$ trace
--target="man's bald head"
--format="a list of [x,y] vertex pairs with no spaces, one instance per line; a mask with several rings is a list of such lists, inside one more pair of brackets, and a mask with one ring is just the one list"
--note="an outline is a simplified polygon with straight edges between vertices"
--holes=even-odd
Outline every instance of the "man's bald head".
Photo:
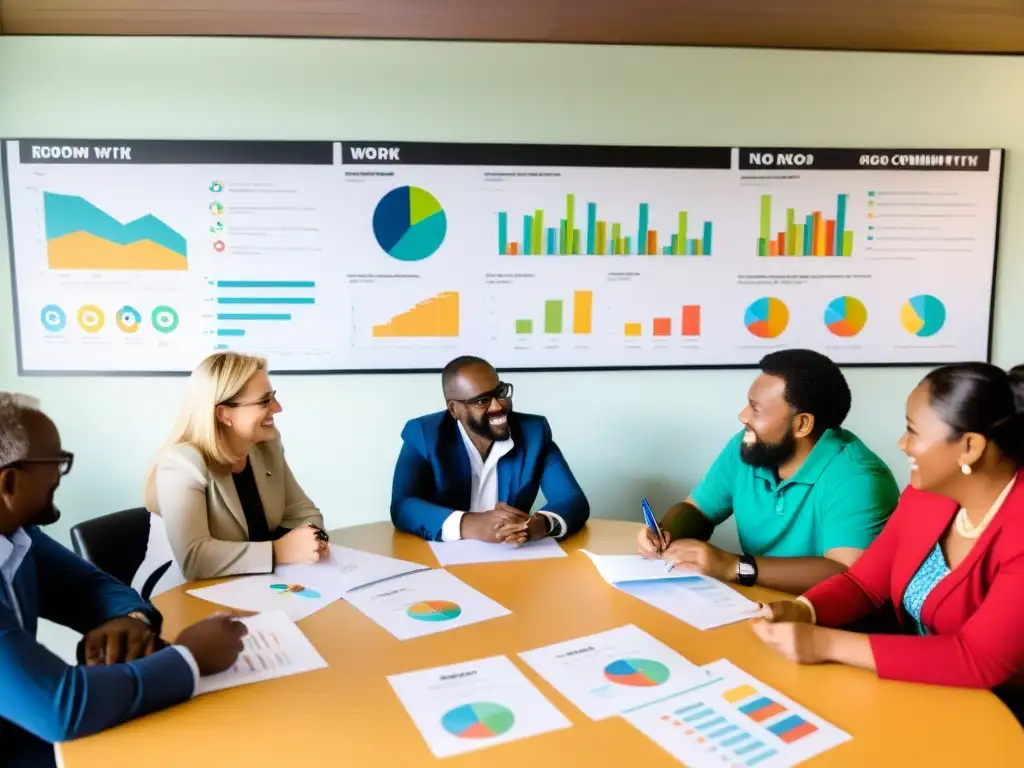
[[478,379],[497,379],[497,374],[493,366],[482,358],[467,355],[458,357],[449,362],[442,371],[442,381],[443,393],[446,401],[469,399],[487,390],[472,391]]
[[442,385],[447,407],[451,416],[461,423],[467,432],[488,445],[495,440],[503,440],[511,436],[508,415],[512,411],[511,386],[501,382],[494,367],[481,357],[463,356],[451,361],[444,369],[442,376]]

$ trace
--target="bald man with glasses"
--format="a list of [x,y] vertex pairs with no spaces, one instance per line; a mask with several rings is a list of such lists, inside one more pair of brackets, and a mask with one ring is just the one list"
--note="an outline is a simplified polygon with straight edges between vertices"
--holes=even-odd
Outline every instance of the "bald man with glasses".
[[[80,738],[187,700],[195,694],[199,677],[225,671],[237,660],[246,626],[226,617],[208,619],[183,630],[172,645],[161,639],[162,616],[135,592],[66,549],[39,529],[60,519],[53,499],[62,479],[72,469],[73,455],[62,448],[58,427],[37,408],[38,403],[12,393],[0,392],[0,766],[42,768],[55,765],[54,743]],[[83,634],[78,650],[80,664],[70,666],[35,640],[39,619],[44,618]]]
[[[590,517],[589,503],[554,440],[547,420],[542,416],[512,412],[513,385],[502,381],[491,364],[478,357],[464,356],[452,360],[442,371],[442,386],[447,409],[408,421],[402,432],[403,443],[394,474],[391,510],[394,527],[432,541],[476,540],[517,545],[550,536],[560,539],[579,531]],[[538,493],[542,493],[547,504],[531,515]]]

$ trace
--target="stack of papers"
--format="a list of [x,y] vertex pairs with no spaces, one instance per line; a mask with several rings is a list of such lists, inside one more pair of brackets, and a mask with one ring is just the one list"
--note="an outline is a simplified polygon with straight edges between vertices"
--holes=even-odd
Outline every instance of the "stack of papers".
[[600,575],[609,583],[627,593],[699,629],[704,630],[751,618],[759,611],[757,604],[721,582],[682,568],[669,569],[664,561],[644,558],[638,555],[598,555],[582,550],[595,565]]
[[521,653],[520,657],[591,719],[600,720],[619,714],[630,708],[657,700],[691,687],[704,678],[698,667],[671,648],[634,625],[627,626]]
[[769,768],[795,765],[850,740],[850,735],[830,724],[725,660],[720,660],[700,668],[706,679],[694,687],[668,698],[635,709],[623,714],[623,718],[682,763],[693,768],[720,768],[724,766],[757,766]]
[[275,570],[275,575],[291,580],[317,585],[328,583],[342,589],[346,592],[414,572],[429,570],[429,566],[371,553],[338,545],[331,544],[329,556],[314,565],[288,565],[278,566]]
[[522,659],[594,721],[618,715],[686,766],[697,768],[743,768],[747,766],[778,767],[794,765],[850,740],[849,735],[723,659],[699,668],[661,642],[631,624],[626,626],[519,654]]
[[243,639],[243,649],[233,667],[221,673],[200,678],[195,693],[201,694],[324,668],[328,665],[298,627],[281,610],[240,619],[248,628],[248,633]]
[[214,586],[190,590],[188,593],[202,599],[240,610],[260,613],[281,610],[293,621],[301,620],[341,598],[353,590],[392,579],[396,577],[429,569],[424,565],[383,556],[331,544],[329,557],[313,565],[283,565],[276,568],[274,574],[264,574],[235,578]]

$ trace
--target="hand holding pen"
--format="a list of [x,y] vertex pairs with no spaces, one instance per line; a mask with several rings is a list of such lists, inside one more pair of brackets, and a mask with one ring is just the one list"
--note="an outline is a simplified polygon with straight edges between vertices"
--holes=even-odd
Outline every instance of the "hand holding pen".
[[638,548],[641,555],[650,558],[660,557],[671,542],[671,534],[661,529],[646,498],[641,501],[643,515],[646,525],[638,534]]

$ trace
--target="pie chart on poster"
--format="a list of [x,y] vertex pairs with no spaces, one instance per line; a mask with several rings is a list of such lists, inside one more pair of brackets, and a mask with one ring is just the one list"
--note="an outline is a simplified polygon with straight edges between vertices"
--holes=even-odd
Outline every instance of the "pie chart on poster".
[[831,301],[826,307],[824,321],[829,331],[833,334],[840,337],[853,337],[860,333],[866,325],[867,319],[867,313],[865,305],[857,298],[850,296],[841,296]]
[[608,664],[604,670],[605,677],[612,682],[621,685],[635,687],[653,687],[662,684],[668,680],[670,676],[669,669],[662,663],[648,659],[619,659]]
[[507,732],[513,727],[515,720],[513,712],[500,704],[488,702],[480,702],[460,706],[446,712],[441,719],[441,724],[445,731],[457,737],[467,739],[481,739],[499,736]]
[[435,253],[444,241],[447,229],[446,214],[440,203],[430,192],[416,186],[401,186],[387,193],[377,204],[373,217],[373,229],[375,238],[382,249],[392,257],[400,261],[413,262],[426,259]]
[[787,305],[779,299],[774,297],[762,297],[753,302],[745,311],[744,322],[749,332],[755,336],[762,338],[774,339],[779,336],[786,330],[789,320],[789,311]]
[[926,294],[911,297],[902,307],[900,318],[904,329],[910,333],[920,337],[931,337],[940,331],[944,325],[946,318],[946,310],[944,304],[934,296]]
[[415,603],[407,609],[407,615],[411,618],[419,621],[440,622],[452,620],[458,617],[462,612],[461,606],[453,602],[442,600],[428,600]]

